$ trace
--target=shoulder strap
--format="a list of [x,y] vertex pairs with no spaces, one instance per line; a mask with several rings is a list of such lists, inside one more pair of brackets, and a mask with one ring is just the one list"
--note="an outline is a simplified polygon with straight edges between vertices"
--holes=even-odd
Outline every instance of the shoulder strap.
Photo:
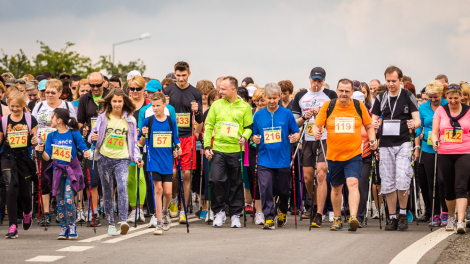
[[362,110],[360,106],[360,101],[359,101],[355,99],[353,99],[353,102],[357,113],[360,117],[362,121]]
[[4,136],[6,135],[7,131],[7,127],[8,119],[9,115],[5,116],[2,116],[1,120],[2,124],[2,127]]
[[43,104],[43,103],[42,101],[38,107],[38,113],[41,108]]
[[79,149],[77,145],[75,140],[74,133],[75,130],[74,129],[70,129],[72,136],[73,143],[77,151],[78,154],[79,150]]
[[326,118],[327,120],[333,111],[335,107],[336,102],[336,98],[335,98],[331,100],[330,99],[329,107],[328,105],[327,112],[327,116]]
[[153,122],[154,115],[150,116],[149,119],[148,125],[149,131],[149,137],[150,135],[150,134]]
[[68,102],[65,101],[66,107],[66,109],[70,111],[69,108]]
[[28,131],[31,132],[31,125],[32,121],[31,114],[29,112],[25,112],[25,117],[28,128]]
[[[168,115],[167,118],[168,124],[169,122],[170,131],[173,132],[172,127],[172,121],[171,116]],[[174,136],[172,133],[171,137],[172,141],[172,147],[174,144]]]

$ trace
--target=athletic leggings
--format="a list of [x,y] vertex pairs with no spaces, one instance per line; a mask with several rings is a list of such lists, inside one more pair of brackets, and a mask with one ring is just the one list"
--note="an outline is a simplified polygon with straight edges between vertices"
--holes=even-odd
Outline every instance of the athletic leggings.
[[65,175],[63,175],[60,180],[59,188],[57,191],[58,211],[58,215],[60,222],[60,227],[66,227],[75,224],[76,213],[76,209],[74,201],[75,192],[72,189],[70,185],[70,179]]
[[[435,191],[434,210],[431,215],[440,215],[441,211],[442,206],[442,212],[449,212],[445,200],[445,192],[443,175],[440,169],[438,169],[437,172]],[[428,185],[429,193],[428,191],[429,198],[429,202],[430,200],[432,204],[433,198],[434,172],[435,162],[435,154],[428,153],[423,151],[421,155],[422,162],[424,165]]]
[[10,226],[14,224],[17,225],[18,209],[18,197],[25,214],[28,214],[32,209],[31,184],[31,173],[26,162],[19,159],[15,159],[17,167],[18,180],[18,184],[15,186],[13,178],[11,174],[11,167],[10,158],[4,154],[1,160],[2,173],[3,177],[9,177],[11,178],[7,192],[6,202],[8,211],[9,224]]
[[[369,176],[371,175],[372,163],[372,155],[368,155],[370,156],[364,157],[362,159],[363,164],[362,169],[362,173],[358,183],[359,183],[359,189],[360,199],[358,207],[357,217],[359,221],[359,222],[363,222],[365,214],[367,214],[367,206],[369,191]],[[374,166],[376,165],[375,163]]]
[[118,200],[119,221],[124,223],[127,219],[128,205],[127,183],[128,181],[130,159],[114,159],[101,155],[98,158],[98,168],[101,179],[105,212],[108,225],[115,226],[113,207],[113,179],[116,179],[117,186]]
[[[129,175],[127,185],[127,189],[129,200],[130,206],[132,207],[136,206],[137,194],[137,170],[135,165],[129,165]],[[144,171],[143,168],[140,168],[139,189],[139,205],[143,205],[145,201],[146,196],[147,188]]]
[[467,198],[467,189],[469,177],[470,165],[470,154],[438,154],[438,167],[441,172],[443,172],[443,176],[445,189],[445,199],[449,201],[462,198]]

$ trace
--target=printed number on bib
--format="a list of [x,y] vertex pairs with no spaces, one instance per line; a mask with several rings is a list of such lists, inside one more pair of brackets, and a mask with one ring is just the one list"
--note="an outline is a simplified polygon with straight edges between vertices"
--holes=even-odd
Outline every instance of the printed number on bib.
[[177,118],[177,125],[180,127],[190,127],[190,114],[188,113],[178,113],[176,114]]
[[111,135],[107,138],[106,143],[106,147],[109,148],[113,149],[122,150],[124,149],[124,143],[126,139],[126,136],[124,135]]
[[28,131],[16,131],[14,132],[8,132],[8,141],[10,145],[11,148],[18,148],[27,147],[27,145]]
[[354,133],[355,129],[354,125],[355,121],[355,118],[353,117],[336,117],[335,120],[335,133]]
[[264,133],[264,140],[266,144],[272,143],[276,143],[281,142],[281,130],[265,130]]
[[91,118],[91,128],[92,130],[96,122],[97,118]]
[[52,144],[53,152],[52,159],[61,160],[61,161],[70,162],[71,160],[72,147],[57,145]]
[[56,130],[51,130],[50,128],[46,128],[40,131],[38,131],[39,137],[42,142],[46,142],[48,134],[49,134],[54,131]]
[[156,148],[170,148],[171,146],[171,133],[154,133],[153,136],[153,147]]
[[445,129],[444,140],[444,142],[457,143],[462,143],[462,130],[457,128],[455,136],[453,136],[453,129]]
[[432,136],[431,138],[432,131],[429,131],[428,134],[427,145],[433,145],[432,142]]
[[225,136],[234,138],[238,138],[238,134],[239,126],[237,123],[229,122],[221,122],[221,136]]
[[310,122],[307,126],[307,132],[308,136],[313,136],[313,124],[311,123]]

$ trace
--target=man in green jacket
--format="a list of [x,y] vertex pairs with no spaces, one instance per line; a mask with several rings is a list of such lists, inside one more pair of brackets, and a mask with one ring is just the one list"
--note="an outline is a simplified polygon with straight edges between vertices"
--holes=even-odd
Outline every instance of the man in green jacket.
[[[221,83],[219,92],[222,98],[214,102],[211,107],[207,116],[205,123],[204,144],[206,157],[211,161],[209,178],[210,186],[211,208],[215,215],[213,227],[221,227],[225,221],[226,215],[224,210],[225,206],[225,191],[226,181],[230,180],[229,199],[229,204],[231,216],[231,228],[240,228],[241,224],[239,219],[242,213],[244,202],[244,195],[242,179],[239,177],[241,168],[240,154],[244,147],[247,138],[251,137],[252,129],[252,114],[250,106],[241,99],[237,97],[237,92],[238,82],[236,78],[228,76],[223,78]],[[214,138],[213,145],[213,149],[211,149],[212,136]]]

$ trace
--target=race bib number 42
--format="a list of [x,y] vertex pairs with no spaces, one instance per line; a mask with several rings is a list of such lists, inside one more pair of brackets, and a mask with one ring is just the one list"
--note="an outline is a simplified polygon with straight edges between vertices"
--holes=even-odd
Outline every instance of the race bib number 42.
[[156,148],[170,148],[171,146],[171,133],[154,133],[153,136],[153,147]]
[[69,162],[71,161],[71,157],[72,147],[57,145],[52,144],[53,152],[52,159],[60,160],[62,161]]
[[106,147],[109,148],[113,149],[122,150],[124,149],[124,141],[126,140],[126,136],[124,135],[110,135],[106,141]]
[[453,136],[453,129],[445,129],[444,140],[444,142],[455,143],[462,143],[462,130],[457,128],[455,136]]
[[14,132],[9,132],[8,135],[8,141],[10,145],[11,148],[18,148],[27,147],[27,145],[28,131],[18,131]]
[[190,127],[190,114],[188,113],[178,113],[176,114],[177,118],[177,125],[180,127]]
[[220,130],[221,136],[225,136],[234,138],[238,138],[238,136],[239,124],[231,122],[223,122],[225,121],[221,122],[221,132]]
[[266,144],[272,143],[276,143],[281,142],[281,130],[265,130],[264,133],[264,140]]
[[354,133],[355,129],[354,125],[355,123],[355,118],[353,117],[336,117],[335,120],[335,133]]

